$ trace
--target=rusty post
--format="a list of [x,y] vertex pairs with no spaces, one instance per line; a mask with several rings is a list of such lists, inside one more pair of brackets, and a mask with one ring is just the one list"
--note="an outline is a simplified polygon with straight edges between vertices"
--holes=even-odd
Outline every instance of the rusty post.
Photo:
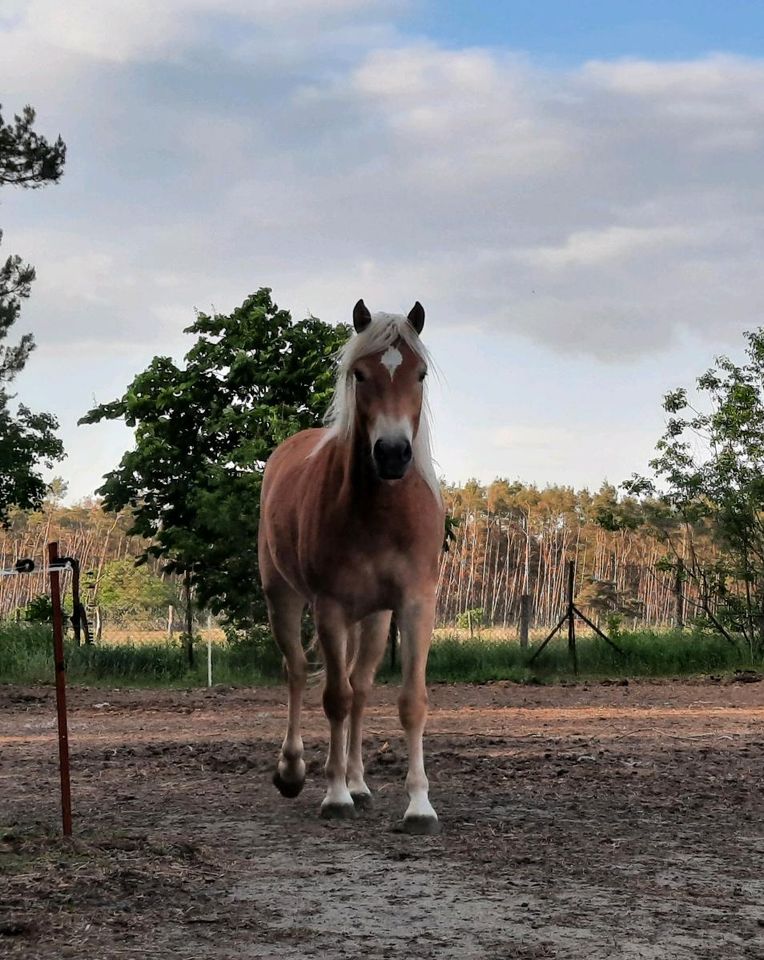
[[72,836],[72,823],[69,756],[66,696],[65,665],[63,641],[63,619],[60,589],[60,573],[52,568],[58,558],[58,542],[48,544],[49,571],[53,614],[53,634],[58,731],[63,832],[65,836]]

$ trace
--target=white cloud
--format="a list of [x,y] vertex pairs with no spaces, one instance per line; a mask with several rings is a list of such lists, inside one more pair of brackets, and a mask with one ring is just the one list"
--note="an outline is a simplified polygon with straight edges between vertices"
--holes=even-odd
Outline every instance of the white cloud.
[[630,227],[616,226],[599,230],[577,231],[570,235],[562,245],[541,247],[521,251],[517,256],[531,264],[553,268],[581,265],[596,265],[607,261],[628,258],[644,250],[652,252],[666,246],[691,246],[703,238],[701,233],[681,226]]
[[[114,299],[118,317],[128,312],[139,325],[154,315],[157,271],[180,278],[171,303],[225,301],[263,281],[297,294],[326,316],[345,316],[345,300],[363,284],[378,302],[425,298],[450,319],[526,336],[553,347],[606,357],[632,356],[666,348],[683,328],[710,337],[729,336],[756,321],[761,300],[756,251],[764,239],[764,189],[760,176],[764,122],[756,79],[764,76],[764,63],[726,56],[685,63],[598,62],[565,72],[545,70],[516,55],[479,49],[447,50],[429,44],[361,47],[351,64],[344,43],[332,66],[330,33],[300,48],[300,59],[266,67],[238,58],[134,67],[118,77],[106,70],[103,92],[91,65],[81,69],[85,107],[73,116],[72,164],[97,147],[87,160],[93,173],[107,177],[105,205],[83,211],[78,255],[95,258],[93,270],[69,268],[70,241],[47,273],[66,290],[81,283],[83,305]],[[119,190],[129,191],[133,209],[125,216]],[[93,113],[82,147],[75,135]],[[119,217],[119,243],[105,233]],[[720,103],[730,109],[723,124],[715,111]],[[183,9],[210,13],[202,0]],[[138,7],[134,33],[144,29]],[[233,1],[224,12],[244,14]],[[41,274],[49,249],[40,251]]]
[[159,3],[147,0],[69,0],[65,5],[55,0],[30,0],[26,4],[12,3],[0,22],[16,44],[36,42],[90,58],[109,62],[144,61],[179,56],[187,45],[203,43],[210,20],[228,19],[234,27],[238,22],[270,31],[298,25],[335,23],[364,14],[384,14],[386,18],[404,6],[403,2],[391,4],[382,0],[224,0],[165,0]]

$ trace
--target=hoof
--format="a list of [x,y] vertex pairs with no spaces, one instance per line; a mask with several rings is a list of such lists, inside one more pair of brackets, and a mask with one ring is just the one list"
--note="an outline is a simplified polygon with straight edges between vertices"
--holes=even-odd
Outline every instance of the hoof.
[[371,793],[360,792],[358,793],[351,793],[354,806],[357,810],[367,810],[373,807],[373,799]]
[[353,819],[357,817],[357,812],[354,804],[349,804],[329,803],[321,805],[320,814],[321,818],[326,819]]
[[441,831],[441,825],[439,820],[435,817],[418,816],[414,815],[403,819],[403,831],[412,835],[438,835]]
[[301,792],[304,785],[304,779],[292,781],[284,779],[277,768],[273,776],[273,783],[280,792],[282,796],[289,798],[296,798]]

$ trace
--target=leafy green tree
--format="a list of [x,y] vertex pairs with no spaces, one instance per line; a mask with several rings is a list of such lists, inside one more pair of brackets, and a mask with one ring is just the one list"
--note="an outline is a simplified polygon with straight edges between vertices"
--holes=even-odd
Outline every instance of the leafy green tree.
[[590,610],[596,614],[603,615],[614,613],[626,615],[630,617],[640,617],[642,604],[628,591],[618,589],[616,581],[597,578],[590,574],[586,574],[583,579],[583,584],[577,595],[576,602],[581,608]]
[[589,508],[589,512],[597,525],[611,532],[638,529],[644,522],[645,518],[638,502],[632,497],[619,497],[617,488],[604,481],[598,492],[592,498]]
[[79,422],[86,423],[120,419],[135,429],[135,443],[99,490],[107,510],[133,509],[133,532],[151,541],[142,558],[161,557],[166,571],[182,575],[185,587],[188,656],[192,663],[191,600],[193,591],[199,604],[243,627],[262,620],[264,613],[257,567],[257,535],[260,485],[265,462],[277,444],[294,432],[318,424],[330,401],[334,380],[332,357],[351,332],[347,326],[333,327],[313,317],[294,323],[289,312],[274,305],[269,288],[261,288],[229,315],[200,313],[187,331],[197,339],[179,367],[168,357],[156,357],[118,400],[95,407]]
[[[15,411],[11,407],[12,396],[7,387],[23,369],[34,346],[33,335],[25,334],[14,344],[4,343],[21,310],[21,302],[29,296],[36,270],[17,255],[11,255],[0,267],[0,523],[7,524],[9,507],[38,508],[46,493],[46,486],[37,469],[41,463],[48,468],[63,457],[63,446],[54,433],[58,425],[55,417],[46,413],[35,413],[20,403]],[[34,188],[58,181],[62,175],[66,149],[60,137],[51,144],[33,129],[35,113],[29,105],[11,123],[5,123],[0,112],[0,184]]]
[[[718,357],[714,366],[697,379],[698,403],[691,403],[685,387],[667,393],[662,406],[669,416],[666,431],[657,444],[657,455],[650,463],[656,480],[636,476],[625,485],[630,492],[654,497],[653,509],[675,563],[682,561],[683,573],[698,584],[702,610],[725,636],[743,635],[752,650],[764,646],[764,329],[746,334],[746,360],[739,365],[726,357]],[[714,550],[701,550],[701,540],[712,543]]]
[[167,606],[176,601],[176,591],[172,582],[157,575],[146,565],[136,566],[132,558],[125,558],[107,563],[98,584],[97,602],[108,613],[116,612],[133,614],[166,611]]

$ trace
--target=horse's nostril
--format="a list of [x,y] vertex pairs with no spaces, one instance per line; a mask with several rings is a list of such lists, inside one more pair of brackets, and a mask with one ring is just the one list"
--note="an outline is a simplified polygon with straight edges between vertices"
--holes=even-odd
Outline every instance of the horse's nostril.
[[410,442],[406,440],[401,451],[401,459],[404,463],[408,463],[412,457],[412,448]]

